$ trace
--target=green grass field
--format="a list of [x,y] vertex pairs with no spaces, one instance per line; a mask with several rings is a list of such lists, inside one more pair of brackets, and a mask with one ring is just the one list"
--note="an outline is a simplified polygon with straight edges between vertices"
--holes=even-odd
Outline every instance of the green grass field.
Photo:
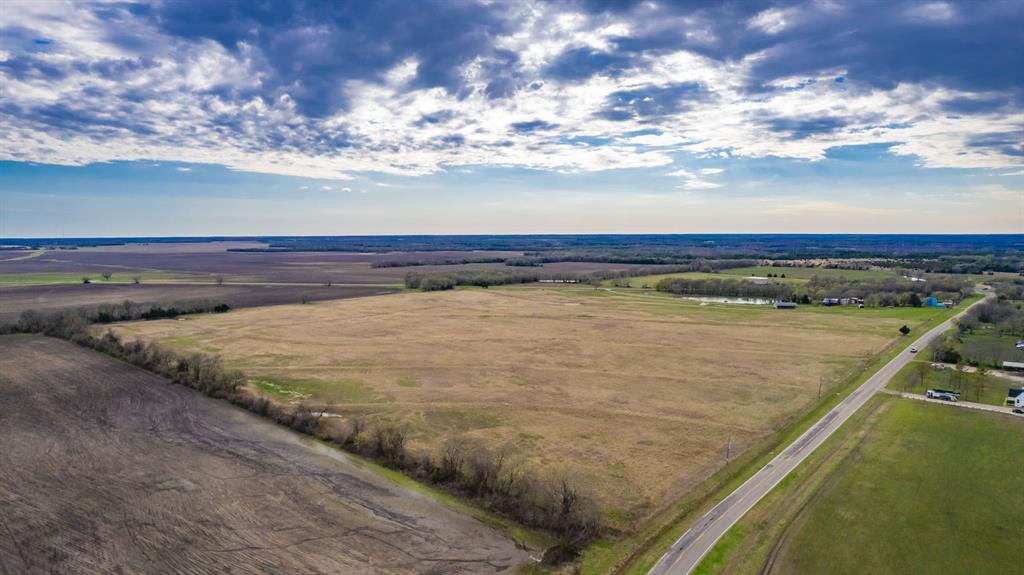
[[[961,400],[992,405],[1003,405],[1009,387],[1019,387],[1020,385],[1009,380],[991,375],[978,375],[971,373],[958,374],[955,369],[950,368],[938,369],[931,367],[931,362],[921,360],[913,362],[901,370],[888,384],[887,388],[895,391],[924,394],[927,389],[938,388],[958,391],[962,393]],[[920,380],[919,365],[928,366],[923,382]]]
[[726,275],[753,276],[765,277],[769,273],[780,275],[785,274],[785,279],[806,281],[815,276],[826,277],[843,277],[854,280],[865,279],[883,279],[894,276],[894,272],[887,270],[858,270],[811,267],[782,267],[759,266],[753,267],[732,268],[723,270],[719,273]]
[[1022,572],[1024,528],[1024,423],[1014,416],[983,413],[892,398],[887,410],[872,424],[864,440],[847,457],[794,522],[776,558],[771,573],[892,574],[910,573],[961,574]]
[[772,277],[772,281],[796,285],[803,284],[816,275],[823,277],[845,277],[849,279],[885,279],[894,275],[893,271],[883,270],[851,270],[809,267],[811,268],[797,268],[758,266],[726,269],[716,273],[694,272],[688,272],[661,274],[606,280],[602,285],[638,288],[647,287],[653,289],[661,279],[672,278],[701,279],[739,279],[752,276],[765,277],[770,273],[780,276],[784,273],[786,277]]
[[83,278],[89,278],[91,282],[98,284],[129,284],[133,282],[133,278],[138,277],[141,282],[165,280],[186,279],[197,279],[203,276],[194,276],[186,274],[165,272],[114,272],[109,279],[104,279],[99,273],[45,272],[38,273],[0,273],[0,286],[15,286],[73,284],[83,283]]
[[1024,362],[1024,350],[1017,350],[1014,344],[1021,339],[1013,335],[999,335],[992,333],[975,332],[965,335],[959,350],[965,361],[978,363],[995,367],[1001,366],[1003,361],[1011,361]]

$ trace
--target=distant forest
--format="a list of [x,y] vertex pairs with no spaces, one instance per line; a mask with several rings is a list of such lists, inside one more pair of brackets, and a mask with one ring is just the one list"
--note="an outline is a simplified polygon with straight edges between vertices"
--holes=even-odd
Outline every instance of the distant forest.
[[[266,247],[232,248],[228,251],[263,252],[329,251],[385,254],[394,252],[394,259],[375,262],[376,267],[402,267],[443,263],[504,263],[509,266],[532,267],[555,262],[574,261],[653,265],[687,265],[699,259],[770,259],[779,262],[826,258],[859,261],[864,266],[908,267],[930,272],[957,273],[981,273],[985,271],[1024,272],[1024,235],[850,235],[778,234],[620,235],[597,234],[593,235],[481,235],[321,236],[181,237],[155,238],[0,238],[0,249],[76,248],[127,244],[232,241],[262,242]],[[441,251],[470,252],[463,257],[444,258],[425,256],[410,256],[410,252],[428,253]]]

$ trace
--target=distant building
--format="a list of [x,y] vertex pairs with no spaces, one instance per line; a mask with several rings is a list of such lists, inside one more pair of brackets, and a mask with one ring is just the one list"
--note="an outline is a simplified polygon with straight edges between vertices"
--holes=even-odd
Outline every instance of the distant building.
[[1003,361],[1002,364],[1003,369],[1012,370],[1024,370],[1024,362]]
[[827,306],[833,306],[840,305],[840,298],[835,298],[827,297],[822,299],[822,305]]
[[539,283],[579,283],[582,281],[578,279],[538,279]]
[[1016,389],[1008,389],[1008,394],[1005,401],[1006,404],[1010,404],[1016,407],[1024,407],[1024,388]]
[[745,279],[755,284],[760,285],[765,285],[770,283],[771,281],[769,278],[765,277],[754,276],[750,276]]
[[945,305],[939,302],[935,296],[928,296],[925,301],[926,301],[925,305],[928,307],[945,307]]
[[795,309],[799,306],[794,302],[776,302],[775,306],[777,310],[778,309]]

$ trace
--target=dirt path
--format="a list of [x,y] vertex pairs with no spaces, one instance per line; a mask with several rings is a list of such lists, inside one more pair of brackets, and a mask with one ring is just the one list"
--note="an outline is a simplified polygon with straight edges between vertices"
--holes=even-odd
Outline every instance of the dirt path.
[[106,357],[62,341],[42,337],[0,336],[0,573],[496,573],[508,570],[528,557],[500,532],[350,464],[343,456],[245,412]]

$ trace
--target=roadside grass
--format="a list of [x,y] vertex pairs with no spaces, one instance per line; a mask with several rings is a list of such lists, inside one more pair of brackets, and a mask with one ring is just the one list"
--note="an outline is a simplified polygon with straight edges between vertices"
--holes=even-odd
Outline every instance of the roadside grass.
[[[925,332],[981,298],[981,295],[971,295],[953,309],[934,308],[936,313],[913,326],[911,337],[896,340],[822,399],[818,404],[790,422],[714,474],[694,490],[649,520],[643,529],[610,545],[593,545],[584,552],[581,568],[584,574],[622,574],[639,575],[646,574],[674,541],[696,520],[771,460],[781,448],[789,444],[912,342],[914,334]],[[735,525],[715,547],[709,557],[727,555],[739,537],[732,534]],[[787,485],[788,478],[779,484]]]
[[[892,378],[886,387],[894,391],[923,394],[929,389],[937,388],[961,391],[961,400],[999,406],[1003,405],[1009,388],[1021,387],[1021,384],[992,375],[981,376],[974,373],[957,374],[954,368],[935,369],[929,361],[916,360],[901,369],[896,376]],[[927,366],[924,381],[920,380],[920,365]]]
[[[978,412],[891,398],[888,409],[867,426],[865,441],[829,472],[819,493],[799,515],[773,561],[769,573],[892,574],[904,573],[943,574],[1011,573],[1021,569],[1021,543],[1024,539],[1024,477],[1020,448],[1024,443],[1024,425],[1013,416]],[[751,564],[749,569],[738,569],[732,573],[761,573],[760,566]],[[857,433],[856,427],[849,427],[845,434]]]
[[134,282],[133,278],[138,277],[140,282],[197,279],[197,276],[178,273],[151,271],[142,272],[122,271],[112,272],[110,279],[105,279],[97,272],[50,272],[28,273],[0,273],[0,285],[5,287],[14,286],[77,284],[83,283],[83,278],[89,278],[92,283],[99,284],[130,284]]
[[716,575],[728,572],[760,573],[766,562],[770,561],[780,539],[801,511],[812,501],[815,494],[830,476],[832,471],[845,462],[849,454],[857,449],[864,437],[868,426],[888,407],[887,398],[873,397],[863,408],[853,415],[841,429],[830,437],[800,466],[791,473],[757,505],[726,533],[716,546],[712,548],[694,571],[694,575]]

